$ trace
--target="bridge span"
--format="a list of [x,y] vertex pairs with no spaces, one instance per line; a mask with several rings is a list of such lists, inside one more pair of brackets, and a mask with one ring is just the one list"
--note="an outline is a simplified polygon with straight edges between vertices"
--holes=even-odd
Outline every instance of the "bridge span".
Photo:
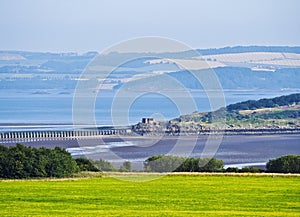
[[28,130],[10,131],[0,132],[0,143],[16,143],[36,141],[66,140],[95,138],[99,137],[115,135],[130,136],[134,135],[147,136],[158,136],[169,135],[173,136],[186,135],[186,136],[193,135],[208,135],[212,134],[233,135],[262,135],[285,134],[300,134],[300,128],[274,129],[237,129],[215,130],[198,130],[180,131],[175,133],[166,131],[138,131],[134,130],[130,125],[125,127],[110,127],[90,128],[75,130]]
[[58,140],[81,139],[101,137],[108,135],[128,135],[132,132],[130,127],[116,128],[110,127],[105,128],[86,129],[76,130],[44,130],[22,131],[16,131],[0,132],[0,143],[14,143],[23,142],[35,141]]

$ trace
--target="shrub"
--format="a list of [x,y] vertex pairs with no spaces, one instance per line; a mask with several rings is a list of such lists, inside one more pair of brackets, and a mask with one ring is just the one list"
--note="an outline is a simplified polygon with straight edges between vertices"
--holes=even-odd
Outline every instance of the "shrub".
[[75,159],[75,160],[80,171],[87,171],[98,172],[99,170],[93,163],[92,161],[86,158],[79,158]]
[[244,167],[238,171],[240,172],[244,173],[242,172],[253,173],[258,173],[262,171],[258,168],[254,167]]
[[101,159],[100,159],[96,161],[95,162],[95,166],[101,171],[115,171],[117,170],[113,164],[105,160]]
[[130,172],[132,170],[131,167],[131,162],[127,161],[126,160],[120,168],[119,171],[122,172]]
[[239,168],[235,167],[229,167],[227,168],[226,168],[225,172],[238,173],[239,172]]

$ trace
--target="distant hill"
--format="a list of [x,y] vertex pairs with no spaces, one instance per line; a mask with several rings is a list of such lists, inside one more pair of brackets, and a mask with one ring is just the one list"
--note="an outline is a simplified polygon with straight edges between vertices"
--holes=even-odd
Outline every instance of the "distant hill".
[[191,114],[183,115],[178,118],[168,121],[158,121],[152,120],[148,123],[143,122],[132,126],[132,129],[135,133],[143,135],[156,135],[167,134],[171,135],[190,134],[202,134],[208,133],[212,130],[216,130],[218,132],[225,130],[227,134],[234,134],[240,132],[254,134],[265,132],[271,133],[278,132],[290,133],[292,132],[300,132],[300,94],[292,94],[290,95],[277,97],[269,99],[251,100],[230,105],[213,112],[195,112]]
[[[202,55],[209,55],[230,54],[239,53],[258,52],[272,52],[289,53],[293,53],[300,54],[300,46],[292,46],[294,47],[286,46],[231,46],[233,47],[227,46],[229,47],[219,48],[200,49],[196,49],[196,51]],[[192,57],[196,54],[195,53],[194,51],[185,51],[181,52],[171,53],[172,57],[175,58],[181,58]]]
[[[188,72],[199,73],[211,73],[212,68],[219,79],[223,89],[238,90],[258,89],[263,90],[275,90],[286,89],[299,90],[300,70],[300,47],[276,46],[236,46],[223,48],[201,49],[196,50],[203,56],[197,55],[197,52],[191,50],[182,52],[156,53],[122,53],[114,52],[104,55],[99,60],[97,57],[97,65],[104,70],[95,72],[95,78],[101,83],[101,73],[106,73],[111,66],[115,67],[117,63],[123,62],[123,64],[115,69],[109,76],[107,83],[109,85],[102,85],[103,88],[111,90],[120,88],[126,83],[133,81],[149,82],[156,78],[159,82],[162,74],[166,74],[178,80],[185,88],[198,90],[202,88],[199,82]],[[21,51],[0,51],[0,89],[15,89],[30,90],[51,89],[55,90],[62,87],[70,92],[76,87],[77,81],[86,67],[98,54],[97,52],[88,52],[84,54],[68,53],[33,52]],[[184,63],[187,68],[180,67],[180,63]]]
[[[272,89],[295,88],[299,88],[300,72],[300,68],[287,68],[277,69],[273,72],[267,72],[258,70],[254,71],[248,68],[242,67],[221,67],[213,69],[218,78],[220,82],[223,89]],[[202,89],[202,86],[190,72],[190,71],[180,71],[176,72],[169,73],[169,75],[175,78],[187,88],[196,89]],[[204,70],[197,70],[192,72],[196,74],[207,73],[211,73],[211,71],[203,69]]]
[[197,51],[202,55],[214,55],[219,54],[234,53],[238,53],[257,52],[276,52],[291,53],[295,53],[300,54],[300,46],[296,47],[284,46],[235,46],[231,47],[218,48],[206,49],[198,49]]
[[251,100],[229,105],[226,107],[213,112],[208,112],[196,113],[180,116],[179,118],[172,120],[172,123],[182,127],[190,127],[200,126],[206,129],[213,128],[221,123],[225,124],[227,129],[244,129],[267,128],[300,128],[300,94],[292,94],[290,95],[277,97],[269,99]]

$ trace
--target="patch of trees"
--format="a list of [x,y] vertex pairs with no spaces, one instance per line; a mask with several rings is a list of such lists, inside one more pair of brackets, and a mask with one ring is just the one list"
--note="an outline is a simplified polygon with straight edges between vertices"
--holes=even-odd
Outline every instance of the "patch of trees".
[[300,101],[300,94],[292,94],[290,95],[277,97],[270,99],[250,100],[234,104],[226,106],[228,111],[241,110],[252,110],[262,108],[273,108],[279,106],[292,105],[290,104],[299,103]]
[[[223,161],[213,158],[187,158],[176,156],[157,155],[148,158],[144,163],[144,167],[145,171],[152,172],[223,172],[246,173],[256,173],[265,172],[265,170],[260,169],[255,167],[247,167],[241,168],[231,167],[224,169],[224,165]],[[300,173],[300,156],[294,155],[281,156],[283,157],[270,160],[267,164],[266,167],[266,172],[279,173]]]
[[237,111],[228,112],[226,115],[226,120],[249,120],[255,123],[259,121],[259,119],[267,120],[265,119],[295,119],[300,117],[300,110],[284,110],[282,111],[278,111],[267,113],[257,113],[255,112],[251,114],[244,114],[246,115],[241,114]]
[[253,115],[264,119],[282,119],[295,118],[299,118],[300,116],[300,110],[285,110],[283,111],[279,111],[270,113],[260,114],[255,114]]
[[131,162],[127,161],[126,161],[121,165],[119,169],[115,167],[112,163],[103,159],[95,160],[84,158],[79,158],[75,159],[80,170],[81,171],[85,171],[100,172],[98,171],[107,172],[111,171],[114,172],[118,172],[116,171],[123,172],[129,172],[132,170],[131,166]]
[[76,159],[72,158],[71,154],[64,149],[56,146],[54,149],[42,147],[40,148],[34,148],[29,146],[25,146],[21,144],[17,144],[16,146],[6,146],[0,145],[0,178],[13,179],[40,178],[52,177],[57,178],[70,177],[74,174],[81,171],[90,171],[94,172],[103,171],[110,171],[131,172],[131,164],[129,161],[125,161],[118,169],[111,163],[102,159],[97,160],[93,160],[85,158],[78,158]]
[[267,170],[267,172],[282,173],[300,173],[300,156],[294,155],[286,155],[288,156],[283,156],[269,161],[266,166]]
[[101,171],[117,171],[117,170],[113,164],[108,161],[101,159],[94,161],[94,166],[95,164],[97,168]]
[[156,155],[158,156],[153,156],[149,158],[145,161],[144,166],[145,171],[156,172],[211,172],[218,172],[223,170],[223,168],[224,164],[222,160],[218,160],[214,158],[209,159],[207,158],[187,158],[176,156]]
[[266,170],[262,170],[258,168],[252,167],[245,167],[240,169],[238,168],[233,167],[229,167],[223,172],[228,172],[241,173],[245,172],[252,173],[266,172],[271,173],[300,173],[300,156],[294,155],[287,155],[281,157],[269,160],[267,164],[266,165]]
[[225,169],[224,172],[235,173],[257,173],[264,172],[264,170],[254,167],[245,167],[241,168],[233,167],[229,167]]
[[64,177],[68,177],[79,170],[75,160],[71,156],[66,150],[59,147],[55,147],[54,149],[43,148],[34,148],[25,146],[21,144],[17,144],[16,146],[12,146],[8,147],[0,145],[0,178],[4,178],[17,179],[24,178],[47,177],[56,177],[60,178]]
[[80,171],[89,171],[96,172],[100,171],[94,164],[92,161],[86,158],[76,158],[75,160]]

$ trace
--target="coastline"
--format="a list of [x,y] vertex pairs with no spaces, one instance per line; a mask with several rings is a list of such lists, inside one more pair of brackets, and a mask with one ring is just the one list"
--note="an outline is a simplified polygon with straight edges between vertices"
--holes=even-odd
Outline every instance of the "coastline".
[[111,135],[136,136],[152,136],[175,135],[175,136],[182,135],[207,135],[211,134],[234,135],[246,135],[279,134],[300,134],[300,127],[286,127],[280,126],[272,128],[260,127],[262,128],[240,128],[200,129],[172,131],[164,129],[160,129],[140,130],[135,128],[136,125],[121,126],[101,125],[86,124],[78,125],[74,125],[71,123],[0,123],[0,133],[11,132],[19,132],[26,128],[26,131],[32,130],[36,132],[40,131],[42,132],[47,130],[54,131],[64,131],[68,132],[73,131],[93,131],[112,130],[119,131]]
[[[105,159],[108,153],[112,153],[118,157],[118,160],[112,160],[115,165],[120,165],[126,160],[130,161],[134,164],[142,164],[144,160],[151,156],[161,154],[168,154],[174,147],[179,139],[182,145],[183,150],[186,145],[190,145],[195,142],[193,151],[188,155],[191,157],[200,157],[205,147],[208,135],[165,136],[161,137],[153,136],[125,136],[111,135],[113,136],[90,137],[75,139],[66,139],[40,140],[19,142],[27,146],[53,148],[59,146],[68,150],[73,157],[84,157],[96,159],[102,158]],[[290,154],[300,155],[300,134],[274,134],[272,135],[224,135],[221,143],[214,157],[224,161],[225,166],[249,166],[259,164],[261,165],[271,159]],[[4,143],[5,146],[11,146],[16,144],[16,142]]]

